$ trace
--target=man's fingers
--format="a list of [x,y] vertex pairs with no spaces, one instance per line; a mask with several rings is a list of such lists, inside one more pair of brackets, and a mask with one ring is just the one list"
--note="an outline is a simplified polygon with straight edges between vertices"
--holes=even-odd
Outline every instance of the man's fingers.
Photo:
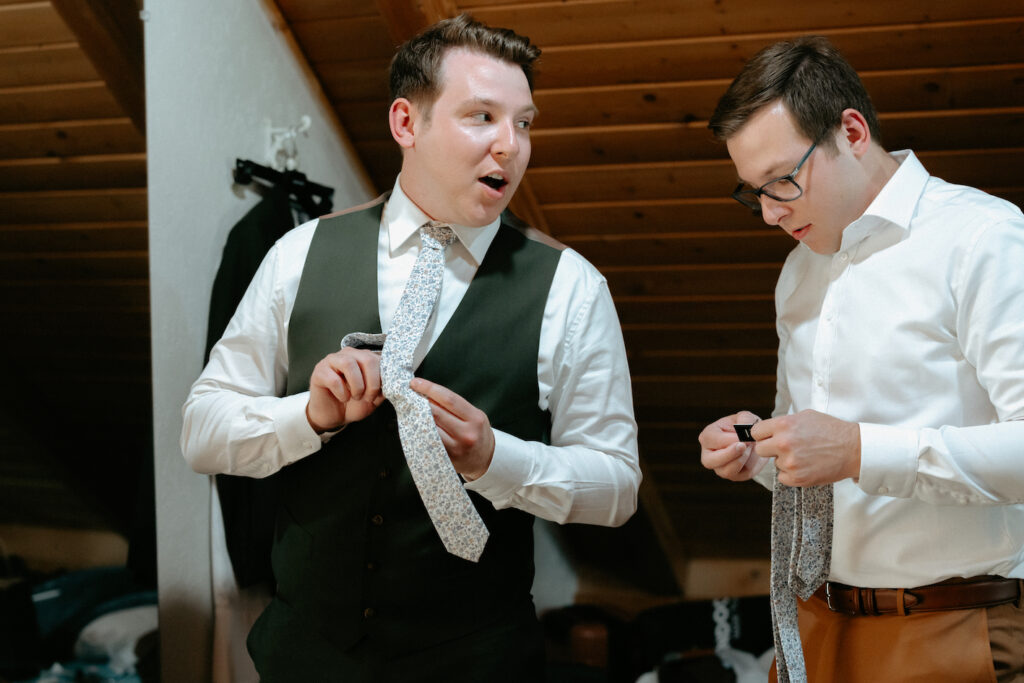
[[464,418],[468,415],[471,404],[455,392],[441,385],[422,378],[414,378],[409,385],[415,391],[423,395],[433,404],[458,417]]

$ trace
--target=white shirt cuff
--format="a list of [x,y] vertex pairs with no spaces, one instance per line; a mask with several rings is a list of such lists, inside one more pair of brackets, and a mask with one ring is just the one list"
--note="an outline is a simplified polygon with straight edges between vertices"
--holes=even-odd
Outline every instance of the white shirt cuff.
[[526,482],[532,469],[529,444],[501,431],[493,430],[495,441],[494,455],[487,471],[479,479],[465,482],[465,487],[482,495],[497,507],[506,507],[507,503]]
[[861,456],[860,475],[858,485],[866,494],[906,498],[911,496],[916,481],[918,458],[918,436],[916,430],[860,422]]
[[310,424],[305,414],[309,396],[308,391],[285,397],[275,404],[272,415],[275,429],[283,456],[285,466],[320,450],[326,435],[318,435]]

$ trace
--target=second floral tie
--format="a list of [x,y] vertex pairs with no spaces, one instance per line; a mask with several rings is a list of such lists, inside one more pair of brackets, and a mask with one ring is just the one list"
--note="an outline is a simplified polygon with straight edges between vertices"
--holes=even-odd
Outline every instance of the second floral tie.
[[489,533],[456,472],[441,440],[427,398],[409,388],[413,376],[413,357],[439,295],[444,267],[444,251],[456,238],[449,226],[431,221],[420,228],[422,246],[395,313],[381,353],[380,366],[383,393],[396,410],[402,447],[412,476],[431,520],[448,552],[471,561],[478,561],[484,549]]
[[808,679],[798,625],[796,597],[806,600],[829,578],[833,525],[833,484],[804,488],[790,487],[779,483],[777,477],[774,484],[771,544],[771,572],[770,589],[778,679],[780,683],[805,683]]

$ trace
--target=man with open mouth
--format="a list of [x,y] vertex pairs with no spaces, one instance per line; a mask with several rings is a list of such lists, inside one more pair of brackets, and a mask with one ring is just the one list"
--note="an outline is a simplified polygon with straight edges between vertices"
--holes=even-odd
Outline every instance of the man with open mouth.
[[[532,68],[540,51],[525,38],[462,16],[441,22],[402,46],[392,62],[389,125],[404,159],[391,193],[368,205],[311,221],[286,234],[269,253],[185,404],[182,448],[196,471],[278,478],[282,490],[273,555],[276,594],[249,634],[248,645],[262,681],[524,682],[544,680],[543,642],[532,598],[534,519],[616,526],[635,512],[640,476],[630,381],[621,331],[605,279],[579,254],[534,231],[505,211],[524,176],[530,156],[530,128],[537,113],[532,96]],[[434,499],[442,486],[422,485],[418,443],[437,441],[456,488],[439,497],[471,504],[457,517]],[[412,379],[391,385],[391,360],[407,352]],[[405,404],[426,406],[426,430],[410,427]],[[422,334],[405,345],[406,320],[424,320]],[[424,296],[439,280],[440,294]]]

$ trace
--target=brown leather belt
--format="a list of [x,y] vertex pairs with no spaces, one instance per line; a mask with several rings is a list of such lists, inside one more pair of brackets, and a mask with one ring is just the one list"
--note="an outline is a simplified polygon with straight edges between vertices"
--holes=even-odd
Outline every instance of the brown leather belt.
[[825,602],[831,611],[848,615],[876,615],[897,614],[902,616],[915,613],[990,607],[1017,601],[1019,607],[1024,597],[1024,581],[994,576],[983,576],[967,579],[953,579],[939,583],[910,589],[861,588],[828,581],[813,596]]

